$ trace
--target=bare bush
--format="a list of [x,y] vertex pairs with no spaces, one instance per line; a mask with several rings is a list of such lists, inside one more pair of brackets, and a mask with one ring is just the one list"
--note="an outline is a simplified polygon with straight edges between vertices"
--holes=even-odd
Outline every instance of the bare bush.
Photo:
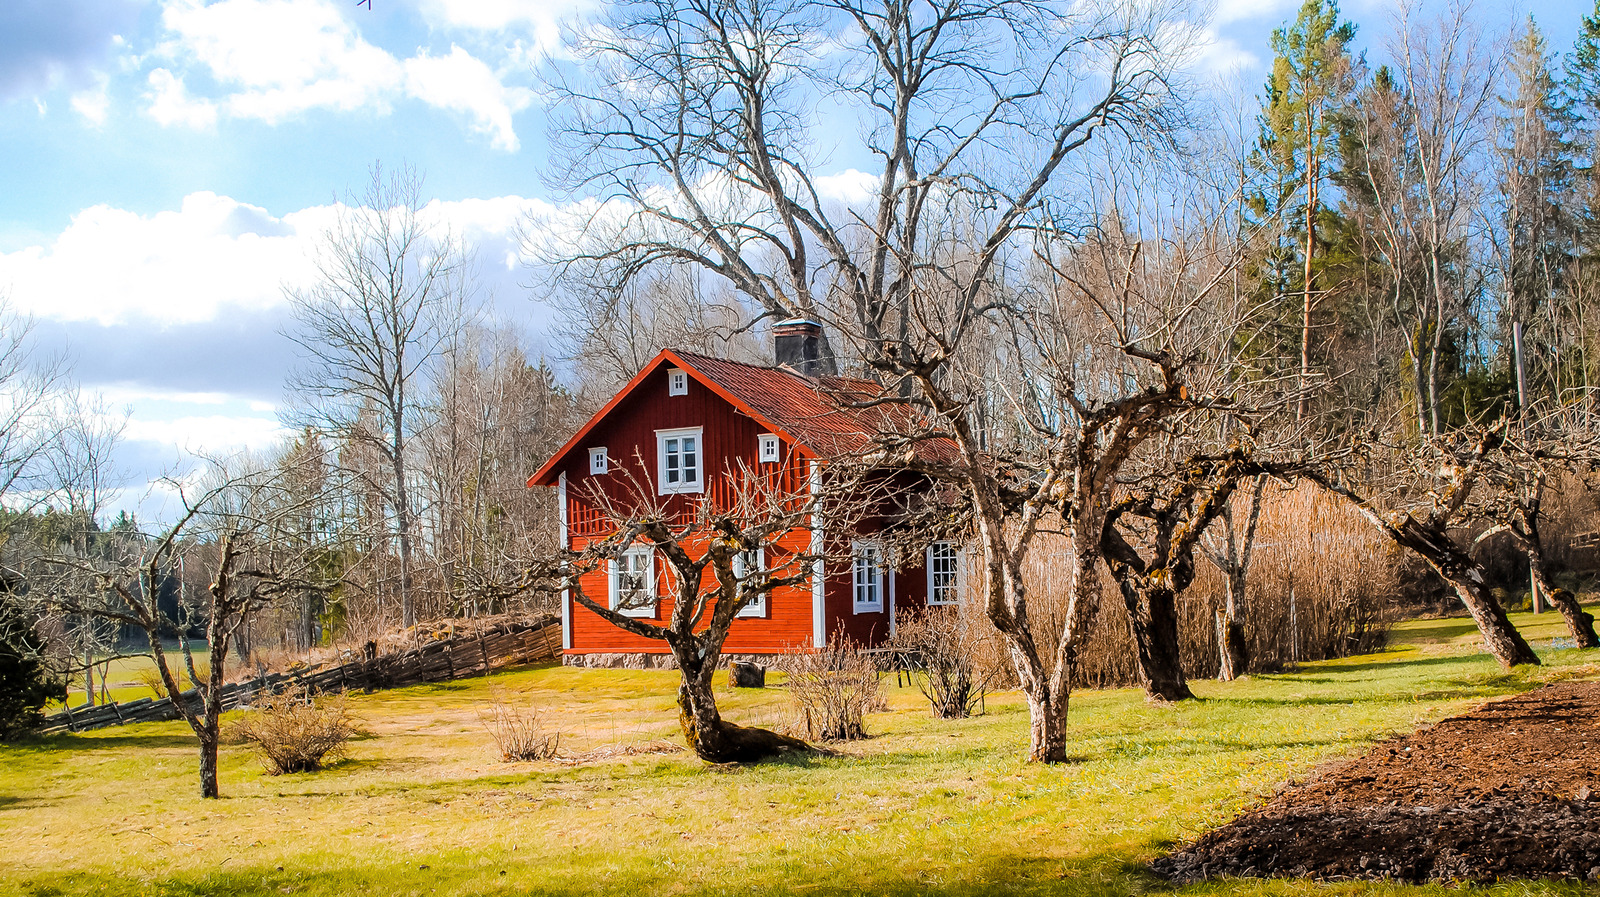
[[267,773],[273,775],[316,771],[341,756],[348,742],[357,732],[343,693],[313,698],[300,689],[292,688],[278,694],[262,697],[254,708],[229,726],[229,737],[250,745],[262,757]]
[[530,701],[518,700],[502,690],[497,689],[492,692],[490,705],[479,712],[479,719],[491,735],[504,762],[513,762],[555,759],[559,752],[560,734],[545,727],[540,709]]
[[865,738],[864,717],[867,712],[886,709],[880,688],[879,671],[870,657],[853,640],[836,634],[826,646],[814,651],[798,651],[784,656],[779,665],[787,674],[789,691],[797,709],[797,726],[808,739],[828,741],[845,741]]
[[911,669],[911,677],[930,703],[934,716],[945,719],[963,719],[978,711],[988,693],[1003,676],[1007,665],[998,663],[989,643],[993,641],[986,631],[994,628],[984,620],[965,613],[957,606],[935,606],[919,610],[910,610],[900,613],[890,646],[900,653]]

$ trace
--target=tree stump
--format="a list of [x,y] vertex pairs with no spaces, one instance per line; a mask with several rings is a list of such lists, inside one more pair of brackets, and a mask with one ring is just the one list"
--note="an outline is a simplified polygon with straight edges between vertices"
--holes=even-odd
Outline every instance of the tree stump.
[[762,664],[740,661],[729,661],[729,686],[736,688],[764,688],[766,668]]

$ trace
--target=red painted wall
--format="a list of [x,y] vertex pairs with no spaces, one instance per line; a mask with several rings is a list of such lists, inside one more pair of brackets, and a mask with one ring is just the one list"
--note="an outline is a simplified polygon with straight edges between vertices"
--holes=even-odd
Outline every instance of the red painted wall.
[[[782,469],[786,489],[805,490],[808,460],[792,453],[792,444],[782,444],[783,465],[757,465],[758,436],[768,430],[690,377],[687,395],[668,396],[668,367],[662,366],[619,403],[557,469],[567,477],[569,543],[576,550],[609,533],[609,526],[595,509],[593,490],[598,487],[614,502],[627,502],[633,494],[624,468],[634,471],[639,487],[660,482],[656,453],[656,430],[702,427],[702,477],[709,490],[741,459],[752,469],[767,473]],[[784,588],[769,595],[766,617],[735,619],[724,650],[733,653],[776,653],[813,643],[813,598],[810,586]],[[829,561],[825,581],[825,638],[840,630],[866,647],[879,645],[889,636],[891,607],[887,601],[884,611],[854,614],[851,568],[847,561]],[[664,642],[627,633],[573,600],[570,619],[572,646],[566,653],[668,653]],[[892,609],[920,607],[925,603],[926,581],[922,555],[906,559],[894,578]],[[658,600],[655,615],[645,621],[664,625],[673,609],[665,561],[656,556]],[[581,579],[585,594],[601,606],[608,602],[608,571],[604,566]],[[806,549],[811,533],[796,529],[777,541],[769,556]],[[607,447],[611,471],[604,475],[589,475],[589,447]],[[691,497],[673,497],[672,503],[687,503]]]

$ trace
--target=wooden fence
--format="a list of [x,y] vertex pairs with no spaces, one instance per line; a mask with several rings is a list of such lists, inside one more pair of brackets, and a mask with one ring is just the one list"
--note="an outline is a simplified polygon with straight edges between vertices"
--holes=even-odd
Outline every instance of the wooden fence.
[[[551,660],[559,657],[561,645],[560,624],[553,616],[534,621],[501,624],[472,636],[442,639],[402,652],[357,660],[341,664],[260,676],[223,686],[222,707],[226,711],[250,704],[257,696],[299,686],[311,694],[344,691],[372,691],[483,675],[501,668]],[[88,730],[130,723],[179,719],[179,715],[170,698],[144,698],[137,701],[71,708],[47,717],[39,731],[44,734]],[[191,689],[179,697],[190,703],[200,700],[196,691]]]

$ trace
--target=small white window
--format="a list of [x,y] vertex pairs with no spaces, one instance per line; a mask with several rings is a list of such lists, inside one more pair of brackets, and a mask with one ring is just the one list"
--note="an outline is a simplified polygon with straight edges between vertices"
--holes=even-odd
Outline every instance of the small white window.
[[928,601],[929,605],[940,605],[955,604],[959,602],[959,555],[956,545],[950,542],[935,542],[930,545],[927,551]]
[[853,604],[855,613],[881,612],[883,608],[883,556],[881,547],[873,542],[856,542],[853,547]]
[[635,546],[626,550],[617,558],[611,561],[609,586],[610,608],[626,616],[639,617],[654,617],[656,613],[656,585],[654,571],[654,552],[651,546]]
[[758,438],[758,462],[763,463],[779,462],[779,438],[773,434],[760,434]]
[[[765,570],[763,548],[738,553],[733,560],[733,571],[736,578],[742,581],[753,574],[760,573]],[[766,616],[768,593],[764,591],[752,599],[735,615],[741,618]]]
[[668,375],[669,396],[687,395],[688,376],[685,370],[674,368],[669,368]]
[[657,431],[658,445],[658,493],[663,494],[703,492],[702,428]]
[[589,448],[590,470],[590,474],[605,474],[608,470],[608,456],[606,447]]

